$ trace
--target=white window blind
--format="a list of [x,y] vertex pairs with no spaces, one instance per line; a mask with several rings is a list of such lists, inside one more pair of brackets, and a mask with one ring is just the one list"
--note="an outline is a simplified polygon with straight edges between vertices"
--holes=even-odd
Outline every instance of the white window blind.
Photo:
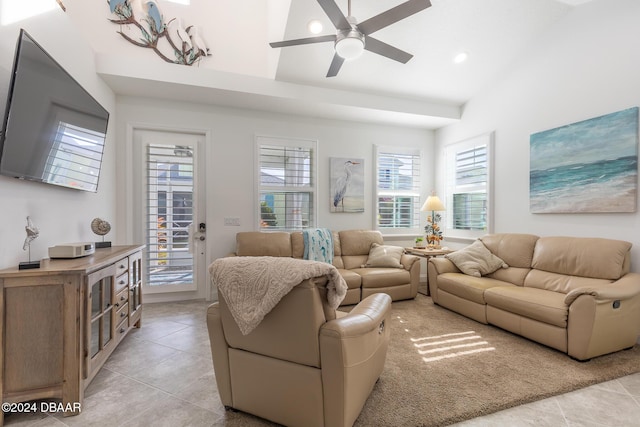
[[420,173],[422,160],[420,150],[376,147],[376,188],[377,228],[386,233],[420,233]]
[[259,228],[263,230],[299,230],[315,226],[315,141],[293,140],[264,137],[257,137],[258,179],[259,207]]
[[193,220],[194,209],[193,202],[193,147],[173,145],[150,144],[146,147],[147,183],[147,213],[146,217],[147,245],[146,269],[148,285],[184,284],[193,282],[193,259],[189,251],[189,226]]
[[474,238],[491,231],[491,211],[490,207],[492,166],[490,159],[492,135],[488,134],[445,147],[446,169],[447,226],[446,235],[450,237],[465,237]]

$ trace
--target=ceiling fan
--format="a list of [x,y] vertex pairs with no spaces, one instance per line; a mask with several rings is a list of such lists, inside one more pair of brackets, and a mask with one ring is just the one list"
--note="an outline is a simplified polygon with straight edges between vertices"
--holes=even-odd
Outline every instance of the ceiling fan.
[[337,30],[337,34],[320,36],[270,43],[271,47],[276,48],[307,44],[327,42],[334,42],[335,53],[326,77],[332,77],[336,76],[345,60],[357,58],[365,50],[381,55],[404,64],[411,59],[413,55],[392,46],[370,36],[370,34],[397,22],[431,6],[430,0],[410,0],[364,21],[359,24],[351,13],[351,0],[348,1],[348,14],[346,18],[334,0],[318,0],[318,2]]

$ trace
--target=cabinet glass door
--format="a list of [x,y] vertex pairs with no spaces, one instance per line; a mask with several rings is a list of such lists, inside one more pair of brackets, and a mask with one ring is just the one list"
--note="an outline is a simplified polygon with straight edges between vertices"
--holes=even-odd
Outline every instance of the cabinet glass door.
[[139,327],[140,312],[139,310],[142,304],[142,298],[141,294],[142,288],[142,256],[141,251],[137,253],[129,256],[129,270],[130,274],[129,283],[129,303],[130,323]]
[[102,301],[101,297],[102,293],[102,280],[99,281],[92,284],[91,293],[92,296],[91,301],[91,318],[93,319],[99,315],[102,311],[101,306],[102,308]]
[[91,291],[89,296],[90,316],[90,321],[89,354],[92,359],[98,355],[113,338],[112,316],[113,312],[113,275],[107,275],[104,277],[100,276],[94,277],[90,276],[90,287]]
[[111,315],[110,310],[109,312],[104,314],[102,318],[102,339],[103,347],[111,340],[112,336]]
[[100,318],[93,320],[91,326],[91,334],[90,351],[90,355],[92,358],[99,352],[100,348]]

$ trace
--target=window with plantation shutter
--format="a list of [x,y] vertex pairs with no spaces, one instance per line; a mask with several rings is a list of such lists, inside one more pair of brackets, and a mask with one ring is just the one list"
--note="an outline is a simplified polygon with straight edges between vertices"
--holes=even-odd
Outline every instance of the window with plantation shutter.
[[193,221],[194,213],[193,192],[194,180],[193,148],[188,146],[153,144],[147,144],[146,149],[146,159],[147,171],[146,182],[147,210],[146,214],[147,250],[146,265],[147,285],[184,285],[193,283],[193,257],[189,250],[189,226]]
[[487,134],[445,147],[446,169],[446,204],[447,227],[445,235],[449,237],[465,237],[474,238],[491,231],[491,181],[492,171],[491,156],[492,134]]
[[384,233],[412,233],[410,234],[421,233],[420,226],[420,172],[422,160],[420,150],[396,148],[376,147],[375,157],[376,161],[376,219],[377,228]]
[[257,144],[257,157],[259,206],[256,208],[260,230],[300,230],[306,228],[315,227],[316,173],[315,159],[316,141],[265,137],[260,136],[256,138]]

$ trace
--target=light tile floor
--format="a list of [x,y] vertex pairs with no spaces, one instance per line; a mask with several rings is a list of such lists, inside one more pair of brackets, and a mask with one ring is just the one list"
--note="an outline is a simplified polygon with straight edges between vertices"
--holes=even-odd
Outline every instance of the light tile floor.
[[[257,418],[225,411],[217,394],[205,321],[207,302],[202,300],[144,305],[142,328],[133,330],[122,342],[87,389],[81,415],[64,418],[59,414],[13,414],[5,418],[5,426],[61,427],[66,426],[165,426],[169,427],[190,426],[275,426]],[[640,425],[640,373],[463,422],[456,425],[467,427],[492,426],[544,426],[557,427],[636,426]]]

